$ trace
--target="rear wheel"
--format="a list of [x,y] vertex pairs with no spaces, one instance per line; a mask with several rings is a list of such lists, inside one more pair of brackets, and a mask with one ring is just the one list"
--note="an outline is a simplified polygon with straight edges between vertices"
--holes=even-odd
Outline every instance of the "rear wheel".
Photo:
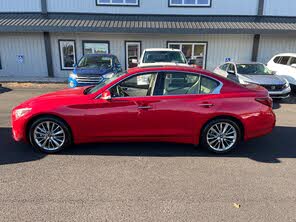
[[241,136],[241,131],[238,125],[238,124],[231,120],[227,119],[218,119],[210,122],[206,125],[202,133],[201,140],[201,142],[202,146],[208,149],[213,152],[218,153],[226,153],[232,150],[236,147],[240,140]]
[[29,133],[30,141],[34,148],[39,151],[46,153],[56,153],[68,146],[71,145],[71,140],[72,142],[70,130],[67,125],[63,122],[56,118],[50,117],[43,117],[38,119],[31,125]]

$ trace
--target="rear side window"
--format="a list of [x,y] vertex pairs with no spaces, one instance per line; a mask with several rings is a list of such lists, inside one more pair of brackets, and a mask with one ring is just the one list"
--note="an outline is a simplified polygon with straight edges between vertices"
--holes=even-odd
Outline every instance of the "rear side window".
[[219,82],[216,81],[210,78],[202,76],[201,79],[200,95],[201,94],[209,94],[214,93],[215,89],[219,86]]
[[295,64],[296,64],[296,57],[292,57],[290,63],[290,65]]
[[282,57],[275,57],[273,61],[276,63],[279,63],[280,62],[280,58]]
[[214,93],[215,89],[219,86],[219,82],[207,77],[202,76],[202,75],[187,73],[171,72],[173,73],[163,73],[163,75],[160,75],[156,85],[157,90],[156,88],[154,95],[183,95],[192,94],[190,95],[199,94],[209,94]]
[[287,65],[290,58],[291,57],[285,56],[281,58],[280,63],[280,64]]

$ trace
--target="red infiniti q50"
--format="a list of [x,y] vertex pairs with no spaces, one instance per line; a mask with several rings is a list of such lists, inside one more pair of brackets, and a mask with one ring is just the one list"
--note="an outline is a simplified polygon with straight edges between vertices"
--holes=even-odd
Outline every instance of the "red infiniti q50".
[[235,148],[239,142],[244,141],[270,133],[275,125],[275,116],[272,110],[272,101],[265,89],[256,85],[243,86],[204,70],[187,67],[181,67],[175,66],[165,67],[138,68],[131,69],[126,73],[119,73],[95,86],[62,90],[37,97],[29,100],[16,107],[12,112],[13,136],[16,141],[30,142],[35,149],[47,153],[55,153],[72,144],[96,142],[167,142],[186,143],[203,146],[216,153],[225,153]]

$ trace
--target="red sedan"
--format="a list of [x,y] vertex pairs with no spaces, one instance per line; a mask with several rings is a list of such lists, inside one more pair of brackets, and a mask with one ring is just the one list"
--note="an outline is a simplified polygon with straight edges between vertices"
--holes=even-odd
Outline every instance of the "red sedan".
[[67,89],[44,95],[29,100],[16,107],[12,112],[13,136],[16,141],[23,141],[30,142],[37,150],[48,153],[55,153],[72,144],[95,142],[167,142],[186,143],[203,146],[216,153],[224,153],[234,149],[239,142],[244,141],[270,133],[275,125],[275,116],[272,110],[272,101],[265,89],[256,85],[243,86],[204,70],[187,67],[172,66],[168,67],[138,68],[131,69],[126,73],[121,73],[95,86],[71,89]]

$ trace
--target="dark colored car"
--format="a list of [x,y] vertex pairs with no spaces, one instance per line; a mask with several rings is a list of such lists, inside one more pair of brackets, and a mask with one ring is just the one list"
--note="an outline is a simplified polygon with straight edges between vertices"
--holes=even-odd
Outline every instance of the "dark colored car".
[[107,54],[90,54],[82,57],[78,64],[75,67],[73,71],[69,75],[68,81],[70,89],[75,87],[91,85],[97,84],[105,80],[113,77],[117,73],[122,71],[122,67],[118,59],[115,55]]

